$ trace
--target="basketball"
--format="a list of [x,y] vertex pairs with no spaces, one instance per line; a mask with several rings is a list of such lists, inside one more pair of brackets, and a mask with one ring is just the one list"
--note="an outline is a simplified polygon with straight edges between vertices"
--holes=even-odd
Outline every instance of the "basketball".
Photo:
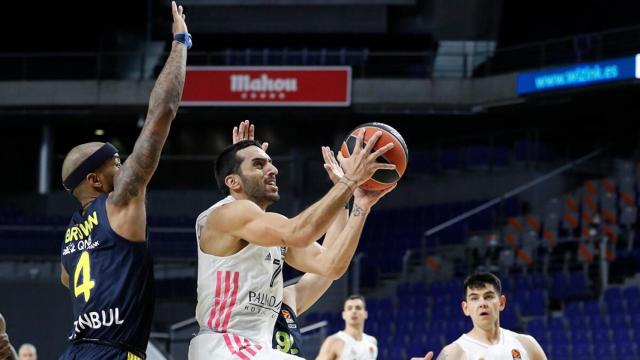
[[373,122],[360,125],[350,132],[348,136],[343,142],[341,148],[341,153],[343,157],[348,158],[353,151],[356,141],[357,135],[361,128],[365,128],[364,140],[365,144],[377,131],[382,131],[382,135],[374,146],[373,152],[389,143],[393,143],[394,147],[378,158],[377,161],[383,163],[391,163],[396,165],[396,170],[378,169],[371,178],[361,185],[361,188],[368,190],[383,190],[395,184],[403,175],[406,169],[408,158],[408,150],[405,142],[400,133],[390,126],[382,123]]

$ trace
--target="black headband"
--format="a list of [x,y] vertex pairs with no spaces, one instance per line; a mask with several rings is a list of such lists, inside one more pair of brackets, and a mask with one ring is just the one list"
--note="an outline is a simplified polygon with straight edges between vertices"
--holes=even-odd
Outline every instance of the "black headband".
[[63,182],[63,185],[66,190],[70,192],[90,173],[101,166],[106,160],[118,154],[117,148],[107,142],[92,154],[85,160],[74,170],[67,177]]

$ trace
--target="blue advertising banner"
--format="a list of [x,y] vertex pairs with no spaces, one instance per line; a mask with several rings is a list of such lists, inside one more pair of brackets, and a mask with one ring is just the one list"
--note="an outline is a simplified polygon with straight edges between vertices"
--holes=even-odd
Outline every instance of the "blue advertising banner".
[[638,64],[640,60],[640,54],[634,56],[597,62],[577,64],[569,66],[559,67],[546,70],[525,72],[518,74],[516,91],[518,95],[524,95],[566,88],[580,87],[594,84],[639,78],[640,72],[640,68]]

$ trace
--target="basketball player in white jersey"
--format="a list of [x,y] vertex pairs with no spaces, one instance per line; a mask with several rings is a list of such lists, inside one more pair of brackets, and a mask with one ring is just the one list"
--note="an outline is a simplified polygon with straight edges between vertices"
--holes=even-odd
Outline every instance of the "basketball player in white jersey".
[[375,360],[378,354],[377,341],[374,337],[364,333],[364,323],[368,316],[364,297],[360,295],[352,295],[345,301],[342,316],[345,321],[345,330],[339,332],[327,338],[322,345],[320,351],[316,360]]
[[287,263],[301,271],[323,275],[327,273],[326,264],[331,251],[314,242],[324,234],[356,189],[378,169],[394,169],[395,165],[376,163],[375,159],[393,147],[386,145],[375,151],[371,149],[382,133],[377,133],[365,146],[362,131],[358,136],[354,153],[347,159],[340,159],[345,174],[324,197],[295,217],[289,219],[279,214],[266,212],[266,208],[279,199],[276,177],[278,171],[258,142],[248,140],[240,141],[225,149],[219,156],[216,163],[216,178],[220,189],[228,196],[205,211],[197,218],[196,229],[198,248],[198,300],[196,315],[201,331],[190,343],[189,358],[193,360],[206,359],[243,359],[300,359],[271,348],[272,330],[281,305],[283,289],[282,268],[285,252]]
[[485,272],[471,275],[464,281],[465,299],[461,305],[465,315],[470,317],[473,323],[473,329],[445,347],[436,359],[459,360],[548,360],[542,348],[534,338],[528,335],[520,334],[501,328],[499,319],[500,313],[506,306],[506,297],[502,295],[501,281],[492,273]]
[[[394,189],[395,185],[383,191],[367,191],[359,188],[354,192],[353,211],[349,214],[348,206],[338,214],[326,233],[322,246],[327,249],[326,254],[332,253],[326,265],[327,273],[323,276],[310,273],[304,274],[297,283],[284,288],[281,313],[274,330],[273,348],[286,353],[293,354],[303,357],[307,353],[303,347],[297,321],[298,317],[313,305],[328,289],[332,283],[346,272],[357,247],[367,216],[374,205],[385,195]],[[335,157],[328,147],[323,147],[322,152],[325,170],[333,184],[339,182],[344,173]],[[234,127],[232,137],[234,143],[244,140],[254,140],[255,127],[246,119],[238,127]],[[262,148],[266,151],[269,143],[263,143]]]

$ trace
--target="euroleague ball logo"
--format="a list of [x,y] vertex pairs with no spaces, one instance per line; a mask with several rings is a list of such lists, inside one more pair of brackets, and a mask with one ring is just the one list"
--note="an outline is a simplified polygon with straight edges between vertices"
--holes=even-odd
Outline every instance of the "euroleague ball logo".
[[520,352],[516,349],[512,349],[511,351],[512,359],[515,360],[522,360],[522,358]]
[[285,319],[289,319],[291,317],[290,313],[286,310],[282,310],[282,315]]

